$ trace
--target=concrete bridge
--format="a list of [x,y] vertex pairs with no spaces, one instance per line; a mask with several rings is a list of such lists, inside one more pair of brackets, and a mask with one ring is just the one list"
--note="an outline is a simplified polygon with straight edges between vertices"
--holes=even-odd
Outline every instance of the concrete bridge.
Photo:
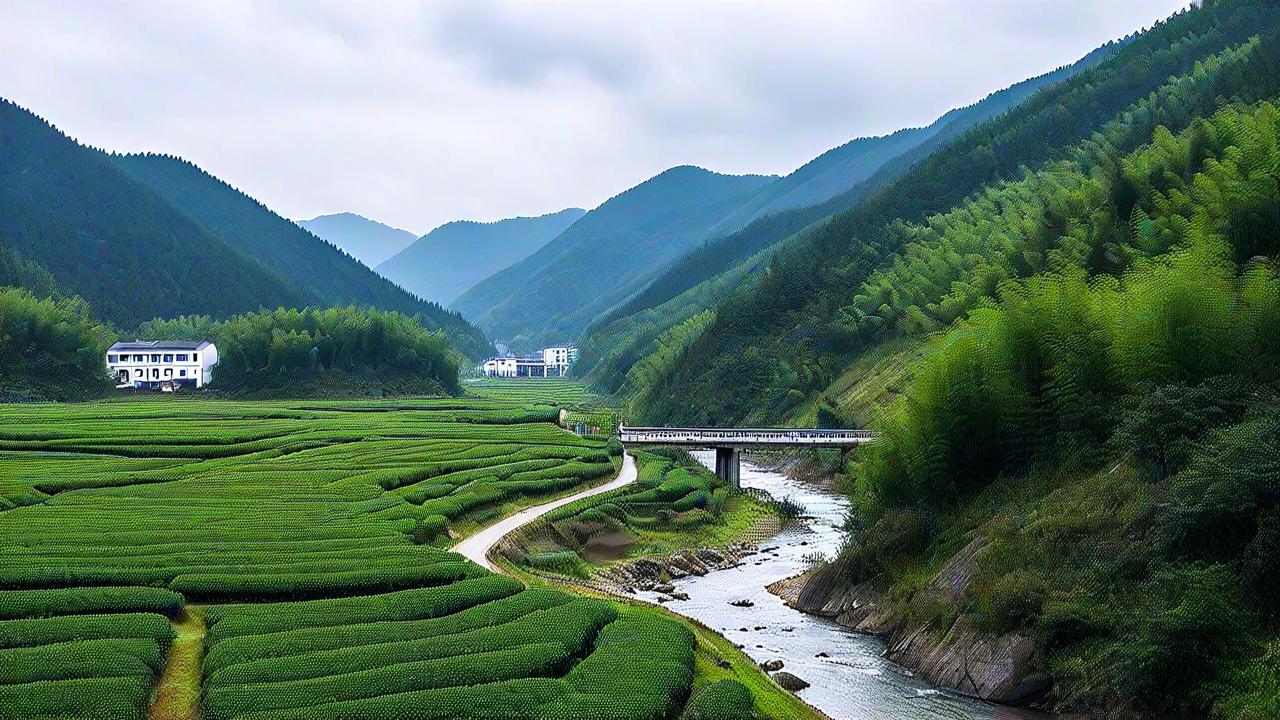
[[828,429],[754,428],[703,428],[639,427],[619,425],[618,432],[620,441],[628,445],[672,445],[715,449],[716,453],[716,474],[735,488],[740,487],[740,456],[742,448],[759,447],[806,447],[847,449],[874,439],[875,432],[867,430]]

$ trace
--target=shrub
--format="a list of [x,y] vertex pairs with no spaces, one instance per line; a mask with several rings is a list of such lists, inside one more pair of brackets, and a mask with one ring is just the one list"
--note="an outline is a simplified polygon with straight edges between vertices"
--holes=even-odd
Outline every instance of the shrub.
[[131,587],[92,587],[88,588],[19,590],[0,591],[0,619],[23,618],[32,618],[89,613],[145,611],[151,611],[173,616],[180,612],[184,603],[183,596],[174,591],[157,588]]
[[681,720],[751,720],[757,717],[751,692],[739,682],[727,679],[714,682],[704,688],[689,702],[681,716]]

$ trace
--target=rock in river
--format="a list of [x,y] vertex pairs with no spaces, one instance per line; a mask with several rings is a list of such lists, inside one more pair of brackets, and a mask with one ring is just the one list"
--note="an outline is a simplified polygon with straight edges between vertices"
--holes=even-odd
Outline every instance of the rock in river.
[[783,688],[789,691],[794,692],[807,688],[811,685],[802,679],[786,671],[779,671],[771,674],[771,677]]

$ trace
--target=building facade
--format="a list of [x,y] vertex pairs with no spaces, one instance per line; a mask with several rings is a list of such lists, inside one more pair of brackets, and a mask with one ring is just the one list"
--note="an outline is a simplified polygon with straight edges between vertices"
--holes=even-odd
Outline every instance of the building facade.
[[185,385],[198,388],[207,385],[212,380],[212,369],[218,360],[218,350],[212,342],[204,341],[145,341],[117,342],[108,349],[106,360],[107,367],[117,382],[117,387],[128,387],[158,389],[166,385]]
[[524,357],[507,355],[490,358],[481,367],[481,374],[487,377],[508,378],[539,378],[564,377],[568,375],[571,366],[578,356],[577,347],[565,346],[544,348],[538,355]]

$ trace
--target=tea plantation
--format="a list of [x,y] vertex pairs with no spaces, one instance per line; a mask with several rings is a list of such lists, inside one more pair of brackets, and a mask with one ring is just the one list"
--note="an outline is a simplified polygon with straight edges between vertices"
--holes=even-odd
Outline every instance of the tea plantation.
[[[615,473],[620,446],[577,437],[552,424],[559,410],[512,399],[461,399],[349,402],[229,402],[183,399],[55,405],[0,405],[0,718],[142,718],[154,713],[157,682],[193,697],[189,716],[212,720],[286,718],[672,718],[681,714],[695,686],[694,636],[686,627],[655,612],[546,588],[528,589],[515,579],[494,575],[446,550],[451,530],[469,518],[601,482]],[[173,623],[198,625],[205,634],[190,660],[192,677],[172,677]]]
[[533,569],[586,578],[593,567],[626,558],[670,552],[681,548],[722,546],[741,540],[759,523],[776,518],[774,511],[758,498],[735,491],[681,449],[653,448],[635,453],[639,471],[636,483],[565,505],[513,534],[500,550],[508,560]]

